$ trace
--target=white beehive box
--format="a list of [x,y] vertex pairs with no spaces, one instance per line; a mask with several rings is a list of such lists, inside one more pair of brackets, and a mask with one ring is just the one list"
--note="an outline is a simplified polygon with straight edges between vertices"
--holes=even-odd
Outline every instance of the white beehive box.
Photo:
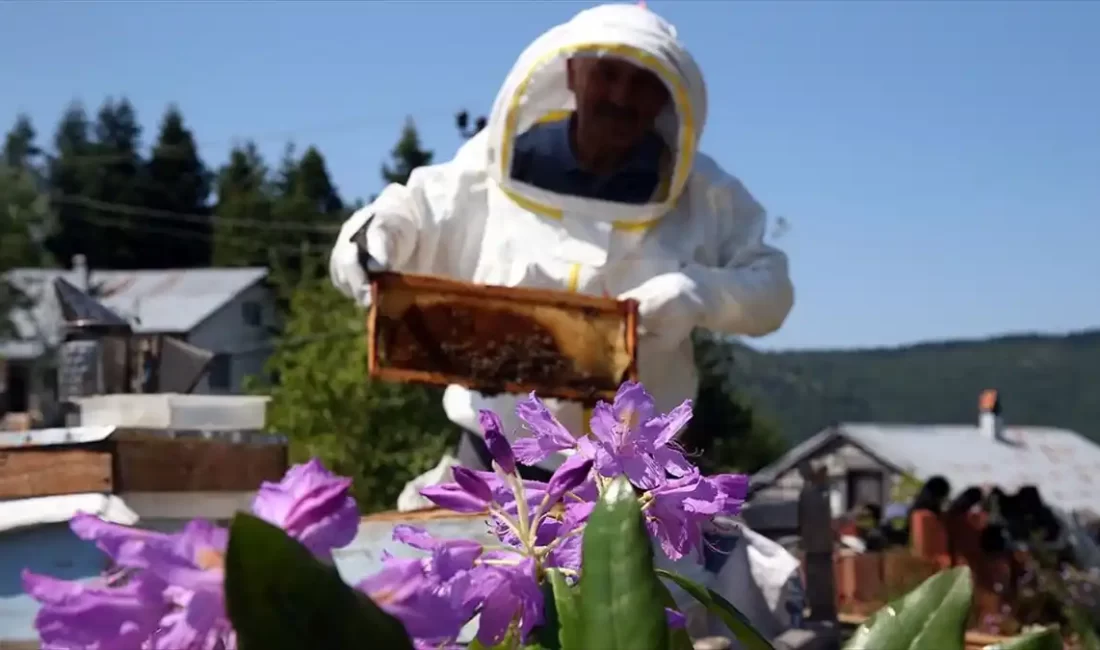
[[114,426],[123,428],[222,431],[253,431],[262,429],[265,425],[266,405],[270,398],[266,396],[166,394],[118,394],[86,397],[77,399],[80,409],[80,422],[82,426]]

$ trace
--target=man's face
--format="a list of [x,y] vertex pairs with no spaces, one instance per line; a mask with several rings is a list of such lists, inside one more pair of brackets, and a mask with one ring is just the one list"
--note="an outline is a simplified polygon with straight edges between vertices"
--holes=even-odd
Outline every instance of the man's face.
[[608,57],[590,58],[579,57],[568,60],[568,84],[576,99],[578,116],[586,139],[598,139],[598,144],[620,150],[628,149],[652,128],[655,120],[669,100],[668,90],[656,75],[648,70],[618,59]]

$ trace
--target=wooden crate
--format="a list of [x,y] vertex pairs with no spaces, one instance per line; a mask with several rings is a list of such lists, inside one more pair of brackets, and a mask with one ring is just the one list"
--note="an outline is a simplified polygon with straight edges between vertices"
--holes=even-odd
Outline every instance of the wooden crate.
[[140,492],[243,492],[256,490],[262,481],[279,481],[288,466],[286,445],[273,443],[252,444],[235,442],[228,438],[173,437],[160,432],[122,430],[98,440],[79,444],[68,444],[0,446],[0,499],[14,499],[94,492],[107,493]]
[[383,380],[441,385],[458,384],[488,394],[538,392],[540,396],[588,402],[611,399],[623,381],[637,378],[636,341],[637,303],[549,290],[481,286],[428,276],[381,273],[372,276],[373,301],[368,317],[370,376]]

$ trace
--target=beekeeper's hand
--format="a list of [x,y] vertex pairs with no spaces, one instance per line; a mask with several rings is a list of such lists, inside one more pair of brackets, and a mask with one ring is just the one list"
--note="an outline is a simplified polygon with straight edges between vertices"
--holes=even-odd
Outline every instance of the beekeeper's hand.
[[370,255],[363,255],[360,232],[372,214],[365,209],[357,212],[344,225],[333,248],[330,260],[330,277],[335,287],[353,299],[364,308],[369,308],[372,298],[369,274],[386,270],[385,255],[387,248],[382,232],[376,227],[368,227],[366,234],[366,242]]
[[690,337],[692,331],[702,320],[705,310],[694,281],[683,273],[675,272],[655,276],[640,286],[619,296],[621,300],[632,299],[639,303],[640,324],[644,336],[663,347],[674,348]]

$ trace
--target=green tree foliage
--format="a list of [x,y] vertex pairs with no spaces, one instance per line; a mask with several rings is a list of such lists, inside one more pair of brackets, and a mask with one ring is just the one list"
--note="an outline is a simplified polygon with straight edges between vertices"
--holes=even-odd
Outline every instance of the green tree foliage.
[[788,449],[787,441],[776,427],[759,416],[736,390],[731,381],[733,345],[729,342],[700,331],[694,338],[696,363],[699,369],[700,383],[693,416],[683,440],[686,447],[699,456],[695,460],[702,470],[709,473],[736,471],[753,473],[779,458]]
[[404,483],[433,466],[457,440],[457,434],[441,410],[439,393],[414,387],[367,380],[367,351],[363,312],[317,273],[306,273],[291,295],[288,320],[268,365],[268,372],[279,381],[263,390],[272,397],[268,415],[269,428],[289,436],[297,458],[319,457],[336,471],[354,478],[354,492],[362,508],[369,511],[391,509]]
[[731,373],[735,384],[795,442],[806,438],[834,422],[976,423],[978,394],[986,388],[998,388],[1003,400],[1005,420],[1011,425],[1059,426],[1100,441],[1100,402],[1093,394],[1100,366],[1100,329],[1063,336],[1024,335],[969,341],[931,343],[893,348],[833,351],[760,352],[738,345]]
[[[109,99],[103,103],[98,112],[94,127],[95,139],[93,151],[96,158],[94,174],[89,174],[83,195],[95,202],[140,207],[146,197],[145,166],[140,149],[141,128],[132,105],[125,98],[117,101]],[[88,218],[101,232],[108,235],[111,247],[102,251],[94,250],[87,254],[89,264],[94,267],[131,269],[147,267],[145,261],[163,254],[165,237],[157,234],[155,221],[135,210],[120,210],[92,203]],[[105,258],[101,262],[92,255]],[[179,243],[173,239],[173,247]]]
[[3,163],[10,168],[29,169],[35,165],[42,152],[36,145],[37,133],[28,115],[21,114],[17,118],[15,124],[5,137],[3,153]]
[[[458,432],[442,411],[440,390],[368,380],[364,311],[333,288],[324,270],[331,233],[322,256],[308,256],[297,283],[288,287],[289,303],[287,322],[267,368],[276,384],[264,389],[272,395],[268,426],[292,438],[296,456],[318,456],[338,471],[354,477],[356,496],[364,510],[392,509],[403,484],[431,467],[457,442]],[[327,224],[343,211],[319,153],[309,149],[294,167],[285,164],[276,184],[294,190],[281,198],[288,203],[277,207]],[[431,160],[431,153],[420,149],[415,129],[410,123],[405,129],[386,180],[403,183],[419,161]]]
[[94,164],[95,147],[91,138],[89,118],[82,104],[73,101],[65,111],[56,129],[54,139],[54,156],[50,158],[46,171],[49,188],[53,195],[59,225],[47,240],[47,249],[61,264],[68,265],[75,254],[85,254],[92,265],[108,266],[112,230],[93,225],[91,210],[77,199],[86,194],[96,172]]
[[277,193],[272,216],[272,228],[268,231],[269,263],[279,276],[288,275],[292,278],[303,272],[307,257],[326,256],[346,214],[343,203],[332,181],[322,154],[311,145],[300,158],[293,157],[293,149],[288,147],[274,185]]
[[270,224],[274,207],[274,194],[268,180],[268,169],[255,144],[248,142],[231,150],[227,164],[219,171],[216,188],[217,198],[213,228],[213,263],[218,266],[265,266],[269,263],[267,243],[257,234],[263,231],[261,225]]
[[11,336],[15,331],[10,319],[11,310],[28,305],[27,297],[19,288],[8,281],[5,274],[12,268],[49,266],[50,260],[42,245],[44,237],[54,226],[54,219],[48,197],[43,191],[41,174],[38,168],[38,158],[41,153],[35,142],[36,132],[27,116],[20,116],[11,131],[6,135],[0,165],[0,337]]
[[433,157],[433,152],[421,148],[421,143],[418,132],[411,118],[406,121],[399,139],[391,153],[392,163],[382,165],[382,177],[388,183],[395,183],[402,184],[406,183],[413,169],[431,164]]
[[210,265],[212,225],[209,202],[213,177],[200,158],[192,132],[185,125],[183,117],[178,108],[172,105],[161,119],[158,137],[146,166],[146,193],[143,207],[150,208],[149,219],[157,221],[156,228],[150,227],[149,232],[158,232],[175,240],[172,247],[155,247],[137,251],[140,261],[139,265],[145,268],[184,268]]

